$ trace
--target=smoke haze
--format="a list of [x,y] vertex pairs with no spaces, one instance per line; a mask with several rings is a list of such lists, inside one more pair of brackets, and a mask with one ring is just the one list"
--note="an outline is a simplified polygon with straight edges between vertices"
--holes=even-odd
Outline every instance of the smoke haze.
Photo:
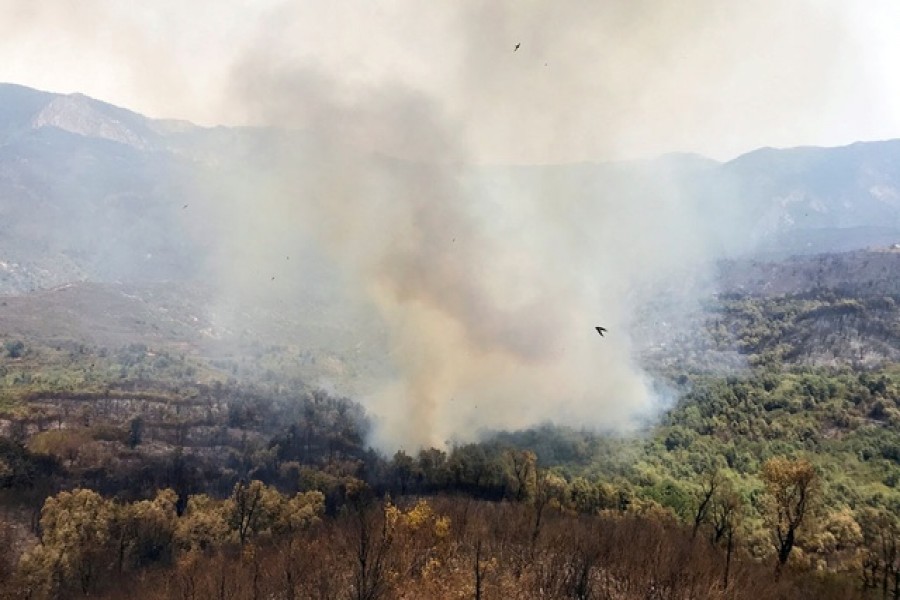
[[[387,449],[471,438],[481,428],[517,428],[546,420],[601,429],[627,429],[655,411],[661,398],[635,360],[634,311],[661,282],[677,290],[685,272],[702,271],[733,230],[736,218],[723,206],[715,223],[681,180],[654,163],[560,166],[536,171],[510,165],[609,160],[680,150],[726,156],[759,145],[866,136],[840,125],[851,111],[860,130],[891,123],[900,131],[900,120],[878,110],[853,110],[882,83],[879,59],[861,79],[858,66],[870,58],[889,56],[888,45],[868,48],[861,42],[871,22],[845,19],[842,2],[746,3],[699,0],[677,3],[637,0],[605,2],[466,2],[424,7],[417,3],[293,3],[178,3],[165,1],[132,13],[104,0],[51,7],[13,0],[0,0],[10,18],[0,29],[7,41],[33,53],[30,61],[11,61],[10,74],[39,71],[69,87],[67,53],[87,64],[115,55],[85,91],[140,108],[143,101],[154,116],[187,116],[205,123],[224,121],[291,131],[260,135],[254,148],[235,149],[232,168],[219,170],[221,179],[202,183],[217,202],[206,207],[216,216],[205,221],[220,284],[213,312],[236,328],[235,306],[262,300],[291,303],[316,285],[316,272],[338,285],[343,315],[373,315],[358,322],[360,343],[380,338],[389,372],[368,384],[364,401],[378,422],[376,443]],[[601,339],[593,326],[609,328]]]
[[[395,373],[372,386],[365,400],[377,420],[376,443],[384,448],[436,445],[469,438],[484,428],[519,428],[546,420],[601,429],[628,429],[659,406],[650,381],[635,363],[630,328],[639,290],[677,269],[703,263],[709,241],[702,236],[694,206],[678,194],[677,183],[640,165],[610,168],[602,187],[575,166],[535,180],[519,169],[472,168],[460,127],[439,100],[420,91],[384,81],[375,86],[343,82],[309,65],[286,63],[263,51],[249,55],[235,68],[233,97],[240,100],[253,121],[287,126],[296,131],[302,142],[277,146],[270,178],[251,202],[234,202],[234,220],[262,237],[243,240],[240,248],[279,246],[280,238],[314,240],[341,275],[345,291],[358,304],[374,308],[379,318],[369,326],[387,328],[387,358]],[[240,281],[260,268],[242,252],[246,274],[232,273],[241,260],[228,260],[224,279]],[[608,337],[600,339],[593,327],[601,324],[609,329]],[[626,184],[637,176],[645,181],[638,189]]]
[[0,79],[55,91],[85,93],[156,117],[185,118],[203,124],[253,124],[243,106],[230,97],[234,65],[261,48],[280,63],[312,65],[346,83],[360,83],[371,89],[400,82],[429,96],[455,117],[469,159],[485,162],[541,163],[643,157],[675,150],[726,159],[760,146],[829,145],[900,135],[900,115],[892,104],[900,86],[893,74],[900,44],[890,25],[900,19],[900,6],[892,0],[871,0],[864,10],[840,0],[725,2],[706,0],[670,3],[647,0],[601,2],[460,2],[427,6],[405,0],[375,3],[339,0],[330,3],[234,0],[158,1],[139,5],[103,0],[81,2],[0,0],[4,18],[0,24]]

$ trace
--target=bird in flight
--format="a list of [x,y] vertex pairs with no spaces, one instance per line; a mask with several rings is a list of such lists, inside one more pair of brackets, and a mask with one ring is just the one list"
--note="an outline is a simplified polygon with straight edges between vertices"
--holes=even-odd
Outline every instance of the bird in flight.
[[514,48],[514,52],[518,50],[519,49],[521,44],[519,43],[517,43]]
[[607,330],[606,328],[599,326],[594,327],[602,338],[604,336],[604,332],[608,331]]

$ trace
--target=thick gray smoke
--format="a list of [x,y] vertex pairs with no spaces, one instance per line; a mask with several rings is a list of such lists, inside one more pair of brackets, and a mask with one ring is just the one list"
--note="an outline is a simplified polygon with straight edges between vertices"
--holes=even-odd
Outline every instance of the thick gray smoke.
[[[889,26],[897,4],[883,0],[869,13],[837,0],[735,2],[632,0],[551,2],[498,0],[424,4],[417,2],[262,2],[161,0],[136,7],[108,0],[67,4],[0,0],[4,77],[58,91],[82,91],[150,114],[272,127],[223,137],[210,154],[213,176],[190,207],[198,216],[196,236],[215,252],[220,293],[213,311],[219,326],[239,333],[250,307],[280,302],[280,311],[295,309],[298,320],[347,321],[340,344],[379,355],[390,371],[367,376],[365,401],[379,422],[378,441],[383,447],[414,446],[471,436],[480,428],[518,427],[544,420],[603,428],[625,428],[654,410],[657,400],[650,382],[633,357],[648,323],[635,323],[637,308],[655,288],[691,305],[685,285],[730,234],[727,181],[715,203],[716,219],[698,205],[683,177],[660,161],[613,166],[585,163],[678,150],[730,156],[757,146],[846,141],[883,131],[883,120],[896,121],[889,93],[874,94],[892,80],[895,37]],[[311,318],[309,304],[331,307]],[[607,326],[609,335],[600,339],[593,326]]]
[[[460,138],[459,127],[436,99],[398,85],[348,85],[311,67],[280,65],[266,54],[249,57],[236,71],[237,91],[254,119],[292,127],[299,142],[276,144],[271,179],[235,216],[251,239],[238,245],[252,258],[254,246],[269,246],[285,236],[316,241],[340,273],[346,294],[376,309],[378,319],[370,325],[387,329],[386,356],[395,374],[373,385],[365,401],[378,423],[376,442],[383,447],[414,447],[470,437],[482,428],[518,428],[546,420],[596,428],[628,428],[655,409],[656,400],[647,377],[635,364],[630,328],[640,289],[674,270],[703,260],[707,242],[698,235],[697,216],[665,176],[638,165],[619,167],[583,165],[542,170],[472,166]],[[595,324],[610,329],[606,338],[598,337]]]
[[[259,276],[292,245],[312,249],[302,257],[320,256],[340,284],[342,303],[376,315],[356,331],[361,343],[384,331],[384,359],[392,371],[368,385],[363,399],[378,423],[376,443],[385,448],[420,446],[470,437],[482,428],[516,428],[547,420],[579,426],[624,429],[652,413],[659,403],[648,377],[636,363],[635,310],[662,281],[676,291],[684,274],[703,268],[713,240],[707,218],[661,163],[516,167],[487,166],[485,162],[504,156],[540,162],[569,153],[602,157],[626,155],[646,137],[694,127],[701,118],[729,119],[729,111],[678,111],[678,104],[692,102],[691,94],[710,93],[700,106],[718,101],[711,92],[739,62],[727,58],[697,59],[697,51],[720,46],[729,54],[745,47],[722,43],[716,28],[734,18],[734,36],[745,40],[753,31],[754,11],[722,11],[718,2],[701,0],[671,9],[654,2],[573,3],[566,5],[475,3],[435,16],[459,37],[444,35],[440,83],[423,78],[418,85],[382,72],[377,78],[325,67],[315,55],[297,56],[288,40],[267,35],[233,67],[230,92],[235,111],[246,122],[292,130],[261,144],[261,155],[249,159],[251,176],[239,169],[223,186],[239,199],[232,204],[222,271],[227,297],[258,287]],[[606,326],[609,335],[600,339],[593,326]],[[811,71],[804,80],[820,80],[827,75]],[[688,82],[703,82],[703,88],[683,90]],[[829,27],[823,17],[812,29]]]

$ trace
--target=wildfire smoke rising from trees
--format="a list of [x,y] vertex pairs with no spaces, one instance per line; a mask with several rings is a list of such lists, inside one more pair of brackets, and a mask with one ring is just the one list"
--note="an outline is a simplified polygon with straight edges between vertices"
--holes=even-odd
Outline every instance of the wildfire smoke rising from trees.
[[[485,185],[472,164],[607,160],[684,149],[722,158],[763,144],[830,143],[880,135],[896,111],[872,105],[891,77],[893,35],[871,26],[893,20],[874,16],[894,9],[886,2],[863,19],[838,2],[757,3],[737,6],[702,0],[670,6],[650,1],[542,3],[476,2],[423,8],[414,3],[302,3],[162,2],[128,11],[107,0],[84,2],[77,11],[7,0],[5,77],[46,88],[82,91],[154,115],[295,129],[307,137],[297,145],[278,139],[251,152],[254,164],[225,172],[215,187],[223,202],[205,208],[193,200],[189,211],[210,228],[197,234],[217,249],[222,292],[214,308],[235,306],[234,296],[259,296],[260,272],[289,302],[312,283],[274,275],[271,264],[291,252],[292,265],[324,256],[345,286],[345,297],[380,314],[373,328],[388,330],[390,358],[397,371],[368,402],[382,420],[381,445],[436,443],[479,427],[514,427],[545,419],[605,427],[624,426],[654,406],[650,384],[631,359],[634,289],[708,256],[710,220],[685,203],[678,184],[655,172],[639,190],[591,184],[573,167],[532,180],[511,168]],[[598,341],[593,326],[608,326],[611,335]],[[97,64],[89,81],[80,66]]]
[[[700,232],[698,214],[680,198],[676,184],[657,172],[638,190],[616,186],[614,176],[605,189],[587,189],[576,171],[535,181],[513,176],[485,183],[471,164],[458,128],[436,99],[399,85],[364,86],[338,81],[313,67],[281,64],[264,53],[249,57],[236,71],[236,89],[255,121],[278,123],[299,131],[303,143],[277,144],[269,183],[252,204],[233,202],[234,218],[250,236],[239,243],[241,249],[276,243],[279,236],[312,239],[340,272],[348,294],[361,304],[374,306],[388,332],[390,360],[397,374],[375,386],[366,402],[376,418],[376,443],[382,447],[438,445],[453,439],[466,439],[482,428],[518,428],[546,420],[598,428],[629,428],[657,406],[650,381],[634,363],[629,328],[639,288],[687,265],[702,264],[708,241]],[[226,260],[229,270],[240,264],[253,273],[262,268],[244,252],[240,260]],[[595,335],[595,320],[601,320],[611,334],[602,340]]]

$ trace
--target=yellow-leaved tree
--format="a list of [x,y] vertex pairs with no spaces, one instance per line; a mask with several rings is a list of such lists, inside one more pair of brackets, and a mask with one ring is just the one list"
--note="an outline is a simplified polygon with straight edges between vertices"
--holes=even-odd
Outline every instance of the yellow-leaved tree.
[[67,590],[75,589],[84,594],[89,593],[99,576],[113,566],[112,527],[115,516],[114,504],[90,489],[77,489],[70,492],[63,492],[47,499],[41,512],[41,543],[23,557],[21,566],[30,586],[40,595],[65,596]]
[[189,496],[184,514],[177,522],[176,531],[176,539],[179,547],[191,551],[207,551],[217,547],[228,539],[230,532],[222,502],[215,500],[204,494],[198,494]]
[[821,496],[821,481],[815,468],[807,459],[791,459],[783,457],[773,457],[763,464],[760,476],[767,492],[766,505],[766,520],[773,533],[773,540],[777,553],[779,568],[786,563],[797,541],[798,531],[811,517],[816,508]]
[[279,519],[286,499],[273,487],[267,486],[258,480],[253,480],[248,483],[241,481],[236,484],[231,495],[224,503],[224,512],[226,521],[231,529],[236,533],[240,544],[244,545],[251,536],[270,531]]
[[171,489],[159,490],[153,499],[118,506],[114,529],[117,534],[117,564],[120,571],[125,567],[138,568],[156,562],[168,563],[172,560],[175,550],[175,534],[178,523],[176,508],[177,494]]

